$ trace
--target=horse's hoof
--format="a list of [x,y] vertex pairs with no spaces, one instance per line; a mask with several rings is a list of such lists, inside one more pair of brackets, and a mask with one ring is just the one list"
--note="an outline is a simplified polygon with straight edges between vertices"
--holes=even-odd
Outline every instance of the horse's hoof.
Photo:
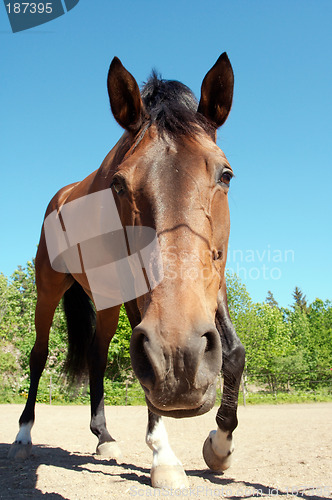
[[156,488],[169,489],[185,489],[189,487],[188,479],[181,465],[159,465],[151,469],[151,481],[152,487]]
[[123,459],[121,450],[118,445],[116,441],[111,441],[113,442],[105,442],[97,446],[96,453],[101,456],[106,457],[113,459],[117,461],[117,463],[122,463]]
[[32,443],[25,444],[14,442],[11,446],[8,453],[8,458],[13,459],[20,460],[24,460],[30,456],[32,448]]
[[230,467],[232,459],[232,453],[233,452],[229,451],[227,456],[220,456],[216,454],[212,447],[212,438],[211,433],[205,441],[203,447],[203,456],[206,463],[208,467],[212,470],[216,472],[221,472],[226,470]]

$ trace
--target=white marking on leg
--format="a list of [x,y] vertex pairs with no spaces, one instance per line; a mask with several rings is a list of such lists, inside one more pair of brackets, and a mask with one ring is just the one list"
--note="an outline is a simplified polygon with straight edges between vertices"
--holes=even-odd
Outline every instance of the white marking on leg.
[[162,465],[178,465],[182,466],[181,462],[177,458],[171,448],[168,439],[167,432],[165,428],[164,424],[161,417],[156,424],[151,433],[147,428],[146,441],[147,444],[153,452],[153,459],[152,468]]
[[229,432],[222,431],[219,427],[216,431],[211,431],[209,435],[211,441],[211,445],[213,450],[217,456],[222,457],[227,457],[233,453],[234,449],[234,444],[233,437],[228,438]]
[[21,425],[18,433],[15,440],[15,443],[24,445],[31,444],[31,431],[33,424],[33,420],[29,422]]

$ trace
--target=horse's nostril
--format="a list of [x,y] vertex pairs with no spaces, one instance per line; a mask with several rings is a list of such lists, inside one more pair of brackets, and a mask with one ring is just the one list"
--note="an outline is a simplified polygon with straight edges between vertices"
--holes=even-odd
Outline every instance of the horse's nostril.
[[202,338],[206,341],[205,349],[204,351],[205,353],[209,352],[214,351],[214,350],[216,346],[216,337],[214,333],[212,332],[208,332],[204,334]]
[[203,364],[210,370],[211,366],[219,366],[221,367],[217,370],[221,369],[222,353],[221,344],[221,340],[218,331],[212,328],[202,335],[202,341],[205,342],[203,358]]
[[147,354],[146,347],[149,342],[148,337],[142,332],[133,332],[130,348],[132,364],[133,369],[136,375],[140,381],[146,388],[150,388],[154,385],[155,381],[155,376],[153,368],[150,360]]
[[212,256],[213,260],[221,260],[223,256],[223,254],[222,250],[213,249],[212,252]]

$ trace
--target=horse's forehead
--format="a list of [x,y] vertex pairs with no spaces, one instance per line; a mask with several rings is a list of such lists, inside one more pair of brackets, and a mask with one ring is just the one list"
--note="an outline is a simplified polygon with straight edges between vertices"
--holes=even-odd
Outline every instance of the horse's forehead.
[[[168,168],[172,165],[182,169],[195,169],[195,167],[199,170],[204,163],[213,165],[224,164],[228,164],[225,154],[206,134],[198,134],[195,138],[189,137],[171,137],[155,138],[149,142],[139,158],[138,164],[145,165],[149,172],[152,169],[155,174],[163,167]],[[153,168],[158,165],[157,169]]]
[[198,136],[196,143],[197,143],[199,149],[204,156],[206,161],[213,163],[219,164],[228,163],[227,159],[224,153],[215,142],[208,137],[207,134],[202,135]]

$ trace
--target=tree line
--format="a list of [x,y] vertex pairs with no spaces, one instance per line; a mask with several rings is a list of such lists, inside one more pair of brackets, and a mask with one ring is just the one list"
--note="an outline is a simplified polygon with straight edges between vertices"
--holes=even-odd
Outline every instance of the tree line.
[[[296,286],[293,293],[293,303],[289,308],[279,307],[271,291],[268,292],[265,302],[254,304],[245,286],[236,275],[227,274],[228,301],[231,318],[238,334],[246,349],[246,375],[260,386],[275,389],[289,390],[296,388],[307,389],[331,383],[332,367],[332,302],[318,299],[309,304],[301,290]],[[0,272],[0,402],[17,402],[26,397],[29,385],[29,355],[35,339],[34,312],[36,301],[34,262],[28,262],[24,268],[19,267],[9,279]],[[48,360],[41,381],[37,401],[48,402],[51,384],[52,399],[65,402],[76,401],[87,402],[90,396],[87,385],[81,384],[78,389],[70,388],[65,382],[63,370],[67,352],[67,339],[66,322],[61,303],[56,310],[50,335]],[[117,332],[110,345],[105,380],[105,403],[115,404],[125,381],[129,384],[135,384],[130,362],[129,349],[131,330],[124,308],[122,307]]]
[[253,303],[244,285],[234,276],[228,276],[228,295],[231,318],[239,336],[246,348],[246,371],[251,379],[268,385],[271,390],[282,389],[288,390],[290,386],[306,389],[314,388],[331,384],[332,366],[332,304],[330,300],[323,301],[317,297],[312,303],[308,304],[305,296],[301,290],[296,286],[293,292],[293,303],[289,308],[279,307],[271,291],[268,291],[266,299],[263,303]]

